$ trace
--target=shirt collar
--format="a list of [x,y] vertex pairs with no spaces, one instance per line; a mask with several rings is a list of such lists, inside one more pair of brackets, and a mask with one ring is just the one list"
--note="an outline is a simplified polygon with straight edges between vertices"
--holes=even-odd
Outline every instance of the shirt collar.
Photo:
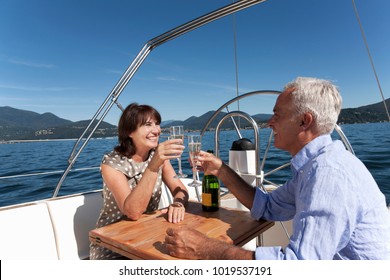
[[317,137],[304,146],[292,159],[291,162],[292,167],[296,172],[300,169],[310,160],[314,157],[318,155],[320,150],[324,147],[332,143],[332,140],[330,135],[328,134],[324,134],[326,135],[321,135]]

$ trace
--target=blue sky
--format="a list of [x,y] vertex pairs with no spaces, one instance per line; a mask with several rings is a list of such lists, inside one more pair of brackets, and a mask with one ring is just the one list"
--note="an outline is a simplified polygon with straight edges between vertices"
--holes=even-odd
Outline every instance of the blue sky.
[[[152,51],[120,96],[118,101],[124,106],[132,102],[151,104],[159,110],[164,120],[183,120],[216,109],[237,94],[234,34],[236,38],[238,89],[239,94],[257,90],[279,90],[288,82],[298,76],[312,76],[333,80],[340,88],[344,101],[343,108],[355,107],[380,102],[381,98],[354,12],[351,0],[268,0],[249,9],[214,22],[166,43]],[[40,113],[51,112],[62,118],[77,121],[91,118],[132,61],[147,41],[177,26],[222,6],[232,3],[232,0],[147,0],[0,0],[0,106],[8,106]],[[390,0],[355,0],[385,97],[390,98],[390,38],[389,34],[390,18]],[[239,108],[251,114],[262,113],[271,113],[275,99],[272,95],[241,102]],[[120,113],[119,109],[113,107],[105,120],[116,125]]]

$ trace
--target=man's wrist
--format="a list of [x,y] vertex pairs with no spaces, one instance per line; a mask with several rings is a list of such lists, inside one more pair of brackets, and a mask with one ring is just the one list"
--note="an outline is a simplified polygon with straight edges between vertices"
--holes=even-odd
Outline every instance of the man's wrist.
[[226,174],[230,168],[229,166],[222,161],[222,164],[218,171],[217,177],[221,178],[225,175],[223,174]]

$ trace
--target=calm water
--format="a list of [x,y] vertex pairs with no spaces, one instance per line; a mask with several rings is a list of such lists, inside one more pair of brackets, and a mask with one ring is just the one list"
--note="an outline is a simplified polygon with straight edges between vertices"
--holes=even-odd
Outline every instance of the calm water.
[[[0,155],[1,161],[0,178],[0,206],[3,206],[51,197],[62,174],[68,165],[67,160],[75,142],[71,139],[62,141],[32,142],[9,144],[0,144]],[[376,123],[374,124],[364,124],[344,125],[342,128],[357,155],[372,173],[381,190],[385,194],[388,206],[390,202],[390,123]],[[92,139],[77,160],[74,169],[88,169],[70,172],[64,182],[60,191],[59,196],[91,190],[101,189],[102,183],[98,168],[103,154],[113,148],[118,143],[116,139]],[[265,173],[289,161],[290,157],[286,152],[271,148],[265,163]],[[239,139],[234,131],[223,131],[220,136],[220,157],[228,163],[228,152],[233,141]],[[276,183],[283,183],[290,175],[289,167],[266,178]],[[214,149],[214,132],[207,132],[203,138],[202,150]],[[262,159],[269,135],[270,129],[261,129],[260,134],[260,158]],[[191,171],[188,161],[188,151],[183,152],[183,171],[190,176]],[[242,131],[243,137],[253,139],[254,132],[250,130]],[[36,176],[26,176],[17,178],[11,177],[17,174],[35,174],[42,173]],[[173,164],[177,171],[177,161],[172,161]]]

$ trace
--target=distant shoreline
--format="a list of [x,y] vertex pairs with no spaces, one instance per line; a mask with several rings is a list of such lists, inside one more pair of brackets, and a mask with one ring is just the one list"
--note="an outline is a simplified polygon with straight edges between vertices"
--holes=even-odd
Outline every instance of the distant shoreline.
[[[11,144],[20,143],[37,142],[42,142],[61,141],[76,141],[79,139],[77,138],[71,138],[65,139],[40,139],[22,140],[4,140],[0,141],[0,144]],[[98,137],[96,138],[91,138],[91,140],[104,139],[112,139],[117,137]]]
[[[0,140],[0,144],[12,144],[19,143],[40,142],[61,141],[76,141],[79,139],[77,138],[57,138],[53,139],[23,139],[17,140],[19,139],[11,140]],[[389,123],[389,121],[377,121],[379,122],[374,122],[354,123],[338,123],[339,126],[350,125],[374,124],[377,123]],[[91,140],[108,139],[113,139],[118,137],[116,136],[108,136],[106,137],[92,137]],[[167,134],[166,136],[163,130],[160,136],[161,137],[167,137]],[[228,130],[226,131],[233,130],[230,128],[222,128],[222,130]],[[201,130],[187,130],[187,132],[190,132],[199,131]],[[243,130],[249,129],[245,127],[244,127],[240,129]],[[213,132],[214,127],[208,130]],[[267,128],[265,127],[260,127],[259,125],[259,128]]]
[[76,139],[41,139],[37,140],[14,140],[0,141],[0,144],[12,144],[16,143],[31,142],[41,142],[58,141],[67,141],[78,140]]

